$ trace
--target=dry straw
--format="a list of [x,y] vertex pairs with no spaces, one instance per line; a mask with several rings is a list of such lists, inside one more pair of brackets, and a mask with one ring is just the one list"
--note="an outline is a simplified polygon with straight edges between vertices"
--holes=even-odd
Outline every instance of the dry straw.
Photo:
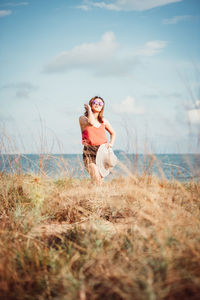
[[45,165],[42,154],[38,174],[24,174],[21,169],[20,159],[16,160],[16,168],[12,169],[12,163],[10,173],[0,173],[0,255],[1,259],[0,268],[0,291],[1,299],[75,299],[85,300],[102,299],[124,300],[141,299],[198,299],[200,294],[200,185],[198,181],[181,182],[174,180],[168,181],[160,168],[160,179],[150,172],[153,162],[157,159],[152,155],[148,168],[139,174],[121,163],[119,167],[124,171],[124,176],[113,177],[101,186],[91,185],[90,180],[86,178],[78,179],[72,178],[67,170],[71,166],[57,159],[57,164],[63,177],[53,179],[45,169]]

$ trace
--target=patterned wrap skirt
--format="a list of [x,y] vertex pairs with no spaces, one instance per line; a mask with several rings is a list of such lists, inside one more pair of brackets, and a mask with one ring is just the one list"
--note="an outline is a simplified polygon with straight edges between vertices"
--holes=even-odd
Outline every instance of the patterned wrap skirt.
[[86,168],[88,167],[88,164],[92,163],[96,163],[96,157],[98,149],[100,146],[101,145],[96,146],[89,145],[85,146],[84,145],[83,152],[83,161]]

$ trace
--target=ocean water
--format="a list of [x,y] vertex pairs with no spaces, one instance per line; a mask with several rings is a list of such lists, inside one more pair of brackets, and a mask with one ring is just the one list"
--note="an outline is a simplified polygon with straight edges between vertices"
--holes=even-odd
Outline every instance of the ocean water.
[[[200,180],[200,154],[167,154],[145,155],[126,154],[118,151],[115,153],[118,158],[119,164],[113,169],[111,174],[106,179],[108,180],[116,176],[127,176],[131,173],[135,175],[153,174],[161,178],[166,178],[170,180],[175,179],[181,181],[196,180]],[[18,155],[8,155],[2,154],[0,157],[0,172],[9,173],[38,174],[38,175],[45,174],[48,176],[56,178],[65,177],[80,178],[89,177],[84,167],[81,154],[65,154],[61,155],[57,154],[44,154],[38,155],[34,154]]]

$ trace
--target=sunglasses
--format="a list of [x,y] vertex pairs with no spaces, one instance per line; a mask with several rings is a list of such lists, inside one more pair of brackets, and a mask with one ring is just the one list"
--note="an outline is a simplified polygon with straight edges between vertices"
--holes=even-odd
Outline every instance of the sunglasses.
[[98,106],[103,106],[105,104],[101,101],[94,100],[93,99],[92,104],[100,105]]

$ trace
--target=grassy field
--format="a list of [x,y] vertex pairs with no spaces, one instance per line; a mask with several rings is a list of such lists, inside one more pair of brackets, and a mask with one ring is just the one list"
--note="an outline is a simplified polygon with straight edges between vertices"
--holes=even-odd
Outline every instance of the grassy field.
[[92,186],[88,179],[54,179],[42,176],[14,174],[12,175],[0,174],[0,230],[1,234],[0,245],[0,299],[78,299],[82,300],[95,299],[131,300],[136,299],[199,299],[200,295],[200,183],[192,181],[185,183],[174,181],[161,180],[153,176],[146,176],[136,177],[132,175],[126,178],[120,177],[104,183],[102,186]]

